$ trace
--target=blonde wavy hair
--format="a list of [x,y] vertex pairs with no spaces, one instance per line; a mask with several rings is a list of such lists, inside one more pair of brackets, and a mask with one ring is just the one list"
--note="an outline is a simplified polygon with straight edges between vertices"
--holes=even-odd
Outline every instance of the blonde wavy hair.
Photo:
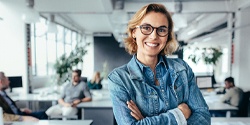
[[168,27],[169,33],[166,45],[162,51],[161,52],[162,55],[170,55],[177,50],[178,46],[179,46],[177,40],[176,42],[175,36],[173,30],[173,22],[170,14],[167,10],[164,5],[160,4],[149,4],[143,7],[138,11],[135,14],[132,18],[128,23],[127,31],[128,37],[124,39],[125,47],[126,51],[130,54],[132,55],[137,53],[137,48],[136,39],[132,37],[132,33],[136,26],[140,24],[143,19],[148,13],[152,12],[161,13],[165,15],[168,21],[169,25]]

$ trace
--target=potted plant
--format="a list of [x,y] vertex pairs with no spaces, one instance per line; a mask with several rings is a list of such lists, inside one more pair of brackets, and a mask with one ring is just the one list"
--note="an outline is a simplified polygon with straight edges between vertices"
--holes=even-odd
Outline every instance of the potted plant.
[[202,60],[206,63],[204,64],[210,65],[211,65],[211,64],[215,66],[217,62],[222,55],[223,53],[222,54],[221,49],[213,48],[215,47],[204,48],[200,49],[197,47],[196,49],[195,47],[193,54],[189,55],[188,59],[191,59],[193,63],[194,62],[196,64],[201,60]]
[[196,48],[195,48],[193,53],[190,55],[189,55],[188,59],[191,59],[192,62],[196,64],[201,60],[203,60],[203,62],[207,65],[212,65],[212,83],[215,84],[216,82],[214,72],[214,65],[215,67],[219,59],[222,55],[223,54],[221,50],[221,49],[216,48],[212,47],[199,49],[198,47]]
[[55,70],[56,70],[57,78],[57,85],[60,85],[64,83],[70,79],[67,74],[71,72],[73,67],[78,65],[81,62],[83,62],[83,57],[87,52],[86,47],[91,43],[86,43],[85,45],[81,45],[80,43],[78,44],[77,44],[74,50],[73,49],[69,55],[64,54],[58,59],[57,60],[54,66]]

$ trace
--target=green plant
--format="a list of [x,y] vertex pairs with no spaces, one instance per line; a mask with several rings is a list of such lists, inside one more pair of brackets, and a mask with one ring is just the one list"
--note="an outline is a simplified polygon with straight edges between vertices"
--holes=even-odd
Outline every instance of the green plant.
[[64,83],[66,81],[70,79],[68,76],[68,73],[71,72],[73,67],[78,65],[81,62],[83,62],[83,57],[87,52],[86,47],[91,43],[86,43],[85,45],[77,44],[74,50],[73,49],[69,55],[64,54],[58,59],[57,60],[54,66],[58,78],[57,79],[57,84],[60,85]]
[[107,79],[109,71],[109,66],[107,61],[106,60],[103,64],[103,68],[101,74],[102,78]]
[[216,65],[217,62],[222,55],[223,54],[220,49],[215,48],[211,47],[207,48],[205,48],[199,49],[200,48],[195,48],[193,54],[189,55],[188,59],[192,59],[190,60],[196,64],[201,60],[202,60],[206,63],[204,64],[211,64]]

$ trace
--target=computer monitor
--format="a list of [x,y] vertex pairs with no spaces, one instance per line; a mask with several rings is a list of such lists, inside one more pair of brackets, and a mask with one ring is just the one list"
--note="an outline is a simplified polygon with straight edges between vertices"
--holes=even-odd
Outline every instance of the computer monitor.
[[22,83],[22,76],[8,76],[8,78],[10,82],[9,86],[10,88],[10,92],[12,92],[12,88],[22,87],[23,86]]
[[200,89],[204,89],[213,88],[212,77],[213,76],[196,76],[196,81],[197,85]]

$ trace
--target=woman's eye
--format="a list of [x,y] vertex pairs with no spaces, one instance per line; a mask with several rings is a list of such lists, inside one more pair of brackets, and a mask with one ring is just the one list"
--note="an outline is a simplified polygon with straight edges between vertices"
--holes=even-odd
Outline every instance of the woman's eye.
[[146,30],[151,30],[151,27],[147,26],[143,26],[143,29]]
[[165,28],[160,28],[159,27],[158,32],[167,32],[167,29]]

